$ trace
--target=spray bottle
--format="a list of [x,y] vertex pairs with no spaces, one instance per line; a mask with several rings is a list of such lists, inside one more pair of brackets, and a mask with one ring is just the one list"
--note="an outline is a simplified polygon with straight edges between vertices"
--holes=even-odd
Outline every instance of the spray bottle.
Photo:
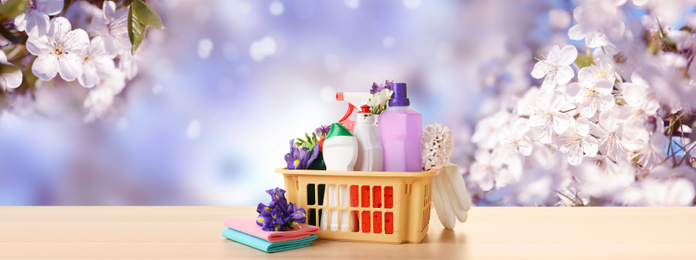
[[383,166],[383,151],[377,133],[377,128],[374,124],[374,120],[373,116],[370,112],[370,106],[362,104],[361,109],[358,113],[356,124],[354,130],[354,135],[357,139],[359,152],[354,171],[381,171]]
[[347,101],[349,106],[347,111],[345,115],[338,122],[342,124],[348,129],[352,132],[354,131],[354,127],[356,122],[350,119],[349,118],[357,107],[366,104],[372,96],[372,95],[368,93],[356,92],[340,92],[336,94],[336,100],[341,101]]

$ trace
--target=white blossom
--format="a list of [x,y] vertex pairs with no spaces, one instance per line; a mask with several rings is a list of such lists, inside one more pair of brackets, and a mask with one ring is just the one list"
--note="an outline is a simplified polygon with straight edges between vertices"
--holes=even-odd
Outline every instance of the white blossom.
[[659,108],[659,104],[655,97],[655,94],[650,91],[647,82],[641,78],[638,74],[634,73],[631,77],[631,83],[624,83],[621,85],[623,98],[626,103],[626,107],[631,111],[631,116],[642,120],[646,120],[648,116],[654,116]]
[[94,87],[99,80],[107,77],[111,74],[115,67],[112,57],[105,52],[103,40],[101,36],[97,36],[91,40],[90,46],[82,54],[81,59],[82,57],[83,74],[78,79],[78,81],[83,87],[90,88]]
[[509,127],[505,127],[501,134],[501,148],[504,154],[511,156],[517,155],[518,153],[524,156],[528,156],[531,154],[533,147],[532,141],[529,137],[528,133],[530,129],[528,125],[528,119],[519,118]]
[[142,48],[140,48],[136,51],[136,55],[132,55],[131,51],[126,51],[122,52],[119,56],[118,69],[126,75],[126,79],[130,80],[134,78],[138,74],[139,70],[139,65],[140,57],[138,54]]
[[678,49],[683,51],[684,50],[696,50],[696,34],[689,32],[681,30],[668,30],[666,33],[670,40],[674,41],[676,44]]
[[574,77],[574,73],[570,65],[574,62],[577,57],[577,49],[571,45],[564,46],[561,50],[558,45],[555,45],[549,52],[545,60],[539,60],[535,65],[531,73],[533,77],[538,79],[545,77],[542,83],[541,88],[543,91],[550,92],[558,85],[565,85]]
[[381,107],[383,108],[386,107],[387,101],[390,99],[393,92],[392,90],[385,88],[379,92],[375,93],[368,101],[367,105],[368,105],[374,108]]
[[103,15],[94,17],[92,21],[92,29],[99,35],[103,37],[103,39],[106,51],[109,55],[116,55],[123,51],[128,51],[132,47],[129,39],[127,21],[128,7],[117,9],[116,3],[111,1],[103,1]]
[[611,36],[619,36],[623,34],[625,27],[624,23],[617,17],[618,9],[611,1],[597,0],[587,0],[581,2],[579,6],[573,11],[573,16],[578,23],[569,29],[568,34],[569,38],[573,40],[580,40],[585,39],[585,44],[590,48],[595,48],[607,45],[609,43],[608,34]]
[[114,102],[114,98],[125,88],[125,76],[119,70],[113,70],[109,77],[105,79],[97,86],[90,91],[83,103],[84,108],[88,109],[88,111],[84,118],[85,124],[94,121],[109,110]]
[[30,0],[28,9],[23,13],[14,18],[14,23],[18,31],[26,31],[29,36],[34,37],[40,37],[46,35],[50,26],[50,16],[55,15],[61,12],[64,6],[64,0]]
[[553,204],[553,192],[562,188],[569,180],[569,176],[567,170],[567,163],[563,155],[557,151],[552,151],[541,145],[535,144],[530,155],[523,157],[519,157],[521,165],[516,165],[517,160],[510,160],[511,164],[503,165],[508,168],[498,174],[496,181],[496,188],[491,190],[485,194],[485,200],[489,203],[497,205],[532,206]]
[[590,123],[585,117],[580,117],[561,135],[557,138],[557,144],[560,151],[567,154],[568,158],[568,163],[571,165],[578,165],[581,163],[584,156],[593,156],[597,154],[598,150],[598,141],[590,135]]
[[651,178],[646,178],[638,182],[634,183],[633,185],[614,198],[614,202],[621,205],[638,206],[688,206],[692,204],[695,194],[694,184],[682,178],[671,179],[663,180]]
[[32,66],[32,72],[40,79],[44,81],[52,80],[58,73],[65,81],[73,81],[83,73],[81,56],[82,52],[89,47],[89,39],[87,34],[84,30],[80,29],[71,30],[71,26],[67,19],[62,17],[58,17],[51,20],[51,25],[47,35],[40,37],[30,37],[26,44],[27,50],[32,54],[38,56]]
[[[0,74],[0,87],[5,89],[9,88],[13,89],[18,87],[22,83],[23,75],[21,70],[17,70],[9,73],[4,73]],[[2,51],[0,51],[0,63],[2,64],[14,66],[8,62],[6,54]]]
[[496,148],[499,143],[500,135],[503,127],[514,120],[513,116],[508,112],[503,110],[496,113],[492,116],[483,119],[478,122],[476,126],[474,135],[472,136],[471,141],[476,144],[479,148],[490,149]]
[[[654,166],[662,161],[666,156],[664,149],[667,140],[660,130],[655,133],[651,133],[646,129],[644,121],[634,118],[627,120],[624,124],[622,142],[625,148],[628,150],[631,157],[638,157],[638,163],[645,168],[650,169]],[[655,129],[664,129],[663,124],[659,123]],[[662,120],[658,116],[657,121],[662,123]]]
[[598,124],[590,124],[590,132],[595,136],[599,138],[599,151],[615,162],[620,159],[625,159],[626,151],[621,141],[623,134],[623,122],[627,116],[624,110],[616,109],[600,112]]
[[571,168],[572,175],[579,181],[576,185],[577,188],[588,195],[597,198],[604,198],[611,199],[622,192],[633,184],[635,180],[635,172],[631,162],[624,158],[616,160],[610,160],[602,156],[590,156],[584,158],[581,164],[576,167]]
[[506,165],[498,156],[491,153],[491,151],[481,149],[476,152],[475,157],[475,161],[471,166],[469,178],[483,191],[488,191],[494,188],[500,188],[504,187],[522,173],[521,165]]
[[601,66],[593,65],[580,70],[578,74],[579,81],[569,84],[566,89],[571,101],[577,105],[577,111],[581,116],[589,118],[593,117],[597,111],[603,111],[615,107],[615,99],[612,94],[614,82],[611,79],[615,79],[613,70],[611,70],[611,65],[607,64]]
[[553,133],[560,134],[564,133],[573,122],[573,118],[569,114],[561,112],[561,110],[566,104],[565,94],[558,90],[551,93],[547,93],[542,91],[538,93],[535,106],[534,111],[529,120],[529,126],[533,127],[537,135],[539,142],[547,144],[552,142]]

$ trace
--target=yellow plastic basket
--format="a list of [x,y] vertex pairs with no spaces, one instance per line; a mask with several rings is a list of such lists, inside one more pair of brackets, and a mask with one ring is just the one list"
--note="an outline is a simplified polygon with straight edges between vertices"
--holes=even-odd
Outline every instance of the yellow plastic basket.
[[285,168],[279,168],[275,171],[283,174],[287,199],[307,211],[308,216],[305,223],[322,227],[317,235],[323,239],[368,242],[395,243],[420,243],[428,231],[431,211],[432,179],[439,174],[439,169],[425,172],[370,172],[348,171],[292,170]]

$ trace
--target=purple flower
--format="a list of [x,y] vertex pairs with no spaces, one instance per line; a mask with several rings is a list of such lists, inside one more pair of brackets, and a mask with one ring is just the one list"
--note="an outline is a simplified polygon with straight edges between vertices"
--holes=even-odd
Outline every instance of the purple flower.
[[395,80],[390,81],[386,80],[384,85],[380,85],[375,82],[373,82],[372,89],[371,87],[370,93],[374,95],[375,94],[381,91],[386,88],[386,89],[393,90],[392,87],[392,86],[395,81]]
[[269,206],[269,207],[274,208],[278,206],[283,209],[285,209],[288,207],[288,203],[284,195],[286,191],[277,187],[275,189],[271,189],[266,191],[272,198],[272,200]]
[[328,135],[331,126],[329,125],[323,125],[319,127],[315,130],[316,135],[320,138],[323,138],[327,136],[325,135]]
[[259,215],[256,220],[257,224],[262,227],[262,230],[271,231],[283,231],[292,229],[292,226],[305,221],[306,219],[306,211],[301,208],[297,208],[296,204],[292,203],[288,203],[284,195],[285,194],[285,190],[276,187],[275,189],[271,189],[266,191],[272,197],[272,201],[268,206],[260,202],[257,207],[257,212]]
[[290,139],[290,152],[286,154],[284,158],[287,164],[287,169],[307,169],[312,162],[316,159],[319,153],[319,147],[315,146],[313,150],[309,151],[307,147],[302,147],[298,148],[295,144],[294,139]]
[[287,221],[289,221],[296,220],[296,221],[301,223],[305,222],[306,218],[306,211],[302,208],[298,209],[296,205],[292,203],[291,202],[288,206],[288,207],[286,212],[290,214],[287,217]]

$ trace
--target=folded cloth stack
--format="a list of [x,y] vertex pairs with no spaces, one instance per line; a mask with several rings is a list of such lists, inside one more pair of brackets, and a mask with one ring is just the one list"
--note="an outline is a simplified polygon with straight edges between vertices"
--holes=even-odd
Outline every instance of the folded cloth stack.
[[222,236],[234,241],[238,242],[265,252],[270,253],[305,247],[309,246],[312,240],[318,238],[315,234],[319,229],[319,227],[303,224],[301,224],[293,230],[287,231],[264,231],[260,226],[256,224],[256,218],[252,216],[246,216],[242,217],[235,217],[229,218],[224,221],[224,225],[228,227],[222,231]]

